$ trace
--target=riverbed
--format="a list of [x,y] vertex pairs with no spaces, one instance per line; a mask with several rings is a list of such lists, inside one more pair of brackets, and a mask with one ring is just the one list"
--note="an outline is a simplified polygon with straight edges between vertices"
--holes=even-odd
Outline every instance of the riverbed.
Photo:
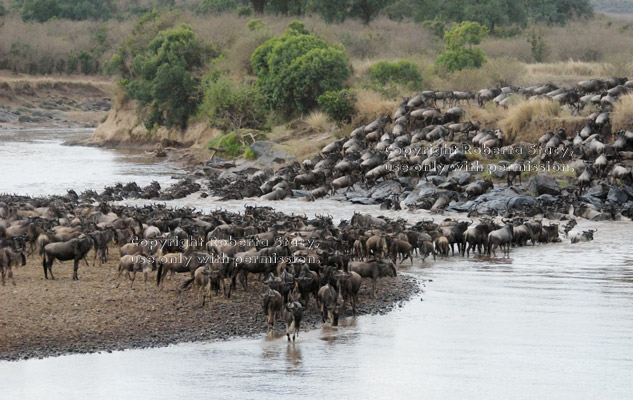
[[[301,333],[296,343],[290,345],[283,337],[179,344],[163,348],[71,356],[0,363],[1,398],[93,399],[108,398],[239,398],[268,399],[274,397],[339,398],[507,399],[630,399],[630,383],[633,379],[633,254],[629,248],[633,238],[633,224],[625,222],[593,223],[581,222],[577,229],[598,228],[594,242],[573,245],[565,238],[562,243],[512,249],[509,258],[452,257],[447,260],[407,263],[401,271],[417,277],[423,286],[423,294],[400,308],[383,316],[364,316],[343,321],[339,328],[326,328]],[[415,221],[429,215],[419,212],[384,212],[373,206],[366,207],[326,200],[310,203],[297,200],[264,203],[253,200],[246,203],[272,206],[288,213],[331,214],[335,220],[350,219],[354,210]],[[89,158],[97,160],[89,169],[100,171],[103,184],[112,184],[124,176],[128,180],[150,179],[148,173],[124,155],[109,150],[73,147],[72,153],[97,152]],[[13,184],[2,181],[2,191],[21,192],[13,187],[19,183],[30,194],[42,184],[30,182],[33,176],[7,163],[24,159],[0,158],[2,169],[13,168]],[[244,201],[220,202],[193,196],[167,204],[205,209],[243,209]],[[40,137],[48,150],[40,150],[39,157],[57,165],[63,162],[53,157],[68,148]],[[167,178],[173,167],[152,165],[156,174],[151,179]],[[60,175],[60,183],[42,187],[42,194],[68,189]],[[32,154],[28,148],[39,143],[27,140],[14,145],[14,150]],[[69,182],[71,188],[83,190],[81,181]],[[111,171],[125,171],[111,176]]]

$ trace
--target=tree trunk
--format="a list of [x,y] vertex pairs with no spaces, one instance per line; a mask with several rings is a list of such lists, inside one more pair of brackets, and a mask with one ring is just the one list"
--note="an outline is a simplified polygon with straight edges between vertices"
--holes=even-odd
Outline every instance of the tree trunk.
[[263,14],[265,6],[266,0],[251,0],[251,2],[253,9],[256,14]]

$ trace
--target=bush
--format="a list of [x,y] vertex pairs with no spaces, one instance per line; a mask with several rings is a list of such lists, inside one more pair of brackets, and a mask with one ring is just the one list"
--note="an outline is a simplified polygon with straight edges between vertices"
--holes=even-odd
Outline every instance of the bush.
[[410,87],[413,89],[419,89],[422,82],[422,77],[420,72],[415,64],[409,61],[402,60],[397,62],[393,62],[382,61],[372,65],[369,70],[370,78],[374,81],[382,84],[395,83],[405,85]]
[[211,140],[206,146],[208,148],[220,148],[227,151],[223,153],[231,157],[236,157],[240,155],[247,159],[253,159],[257,158],[256,154],[248,147],[253,143],[254,139],[259,139],[264,135],[258,135],[257,133],[249,132],[249,134],[243,134],[239,132],[232,132]]
[[4,5],[0,3],[0,17],[3,16],[5,16],[7,14],[7,10]]
[[[473,45],[479,45],[488,32],[487,28],[476,22],[465,21],[450,30],[446,32],[444,36],[444,40],[446,44],[446,50],[439,55],[436,60],[436,64],[450,72],[471,68],[480,68],[487,60],[484,51],[478,48],[473,48]],[[470,46],[467,49],[466,45]]]
[[253,13],[253,9],[250,7],[239,7],[237,10],[238,17],[239,16],[251,16]]
[[487,59],[483,50],[476,48],[473,49],[462,48],[455,50],[448,50],[443,52],[437,57],[436,62],[439,66],[445,68],[447,71],[452,72],[464,69],[472,69],[481,68]]
[[486,64],[483,69],[485,73],[490,79],[494,87],[502,87],[517,84],[519,79],[525,74],[526,70],[525,65],[514,58],[508,57],[501,57],[496,59],[492,59],[488,62]]
[[145,50],[135,55],[128,67],[122,54],[130,54],[130,49],[123,48],[111,59],[110,68],[114,66],[120,68],[124,79],[120,82],[130,98],[138,99],[142,105],[151,107],[149,116],[146,120],[148,128],[158,125],[185,127],[189,116],[195,112],[199,99],[199,81],[194,78],[193,71],[203,66],[213,55],[217,55],[214,49],[202,43],[195,35],[192,29],[188,25],[184,24],[179,27],[160,31],[149,44]]
[[[257,84],[263,94],[267,97],[268,103],[272,108],[288,115],[298,112],[307,112],[316,106],[318,97],[322,94],[329,91],[337,91],[343,89],[343,82],[349,78],[350,74],[345,53],[338,48],[329,44],[323,40],[291,28],[280,37],[269,40],[256,49],[251,58],[254,73],[259,79]],[[301,29],[303,24],[293,23],[296,28]]]
[[332,120],[339,124],[346,123],[350,123],[356,111],[356,93],[348,89],[346,89],[339,91],[329,91],[318,97],[318,104],[328,116]]
[[107,19],[112,15],[116,8],[113,0],[23,0],[20,6],[20,15],[24,21],[33,20],[39,22],[44,22],[54,18],[65,18],[75,20],[98,19]]
[[246,24],[247,28],[252,32],[258,31],[263,29],[267,27],[266,23],[260,19],[253,19]]
[[201,14],[217,13],[218,14],[222,13],[231,12],[237,9],[237,0],[203,0],[200,4],[196,9],[196,13]]
[[221,77],[216,80],[210,79],[204,84],[204,99],[200,108],[200,115],[207,120],[209,124],[218,128],[227,130],[228,129],[236,130],[243,128],[261,129],[265,124],[267,111],[265,107],[265,100],[255,87],[247,83],[233,83],[228,77]]

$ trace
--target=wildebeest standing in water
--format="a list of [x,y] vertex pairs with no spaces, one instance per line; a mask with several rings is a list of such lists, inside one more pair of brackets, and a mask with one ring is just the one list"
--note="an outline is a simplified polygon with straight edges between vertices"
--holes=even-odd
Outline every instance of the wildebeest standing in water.
[[298,302],[291,298],[290,297],[290,301],[285,305],[285,313],[284,317],[286,324],[286,334],[289,342],[291,339],[291,333],[292,335],[292,341],[295,341],[295,337],[298,337],[301,323],[303,316],[304,309],[302,305]]
[[325,324],[326,318],[330,320],[331,326],[338,326],[339,313],[344,304],[341,294],[337,291],[335,287],[328,283],[321,287],[318,293],[318,298],[321,309],[322,322]]
[[271,332],[274,328],[276,320],[280,317],[281,312],[283,303],[283,299],[280,293],[269,288],[262,294],[262,301],[263,311],[267,318],[267,332]]

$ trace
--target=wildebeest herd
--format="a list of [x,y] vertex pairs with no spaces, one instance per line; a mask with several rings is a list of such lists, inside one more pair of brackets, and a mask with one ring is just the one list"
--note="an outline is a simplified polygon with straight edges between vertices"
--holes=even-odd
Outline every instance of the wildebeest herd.
[[470,256],[471,251],[494,256],[499,247],[507,254],[510,246],[560,241],[558,224],[545,224],[540,220],[517,217],[499,221],[485,217],[476,221],[447,218],[436,224],[431,217],[411,225],[401,218],[396,220],[357,213],[335,226],[330,216],[287,215],[267,207],[245,207],[243,214],[220,210],[204,214],[189,208],[173,209],[157,204],[139,207],[94,203],[90,192],[76,193],[70,190],[67,195],[36,198],[4,195],[0,197],[0,267],[4,283],[5,274],[13,280],[13,268],[26,263],[26,254],[41,258],[45,279],[54,279],[53,268],[55,261],[74,261],[72,280],[78,280],[78,266],[83,262],[88,266],[88,253],[93,250],[92,265],[106,263],[113,247],[119,246],[118,277],[125,271],[133,288],[135,273],[144,273],[146,283],[149,274],[154,273],[160,291],[168,276],[183,272],[188,278],[177,286],[179,292],[193,286],[204,306],[213,294],[229,299],[239,286],[247,291],[249,274],[267,286],[261,296],[262,306],[270,332],[280,318],[286,321],[288,340],[294,340],[312,297],[322,321],[335,326],[348,303],[355,316],[362,280],[371,281],[371,292],[375,298],[378,278],[397,276],[396,265],[417,256],[424,262],[429,257],[456,255]]
[[[507,215],[511,208],[496,206],[486,208],[471,200],[492,191],[501,191],[501,183],[493,184],[491,178],[503,181],[520,194],[519,209],[529,216],[548,214],[554,219],[573,212],[576,216],[598,220],[633,216],[633,132],[624,129],[613,133],[610,114],[618,98],[633,88],[633,83],[624,78],[583,81],[568,89],[548,85],[483,89],[479,93],[426,91],[404,100],[394,112],[353,130],[350,135],[324,146],[319,154],[302,162],[287,163],[276,169],[254,165],[248,168],[235,168],[231,162],[212,160],[195,172],[203,185],[203,190],[222,199],[240,199],[254,196],[266,200],[280,200],[291,197],[300,197],[310,200],[333,195],[359,204],[380,204],[386,208],[398,209],[403,206],[438,211],[472,212],[476,215]],[[568,105],[576,112],[587,105],[593,105],[596,111],[587,117],[585,126],[576,131],[559,130],[545,132],[537,143],[510,143],[503,131],[485,129],[475,120],[465,121],[467,114],[462,104],[475,98],[482,107],[488,100],[504,106],[511,95],[523,96],[529,99],[546,98]],[[521,177],[546,174],[552,171],[570,172],[566,175],[553,176],[565,181],[562,188],[543,187],[538,181],[534,188],[526,188]],[[473,152],[490,160],[482,163],[479,157],[470,157]],[[438,106],[450,107],[443,112]]]

